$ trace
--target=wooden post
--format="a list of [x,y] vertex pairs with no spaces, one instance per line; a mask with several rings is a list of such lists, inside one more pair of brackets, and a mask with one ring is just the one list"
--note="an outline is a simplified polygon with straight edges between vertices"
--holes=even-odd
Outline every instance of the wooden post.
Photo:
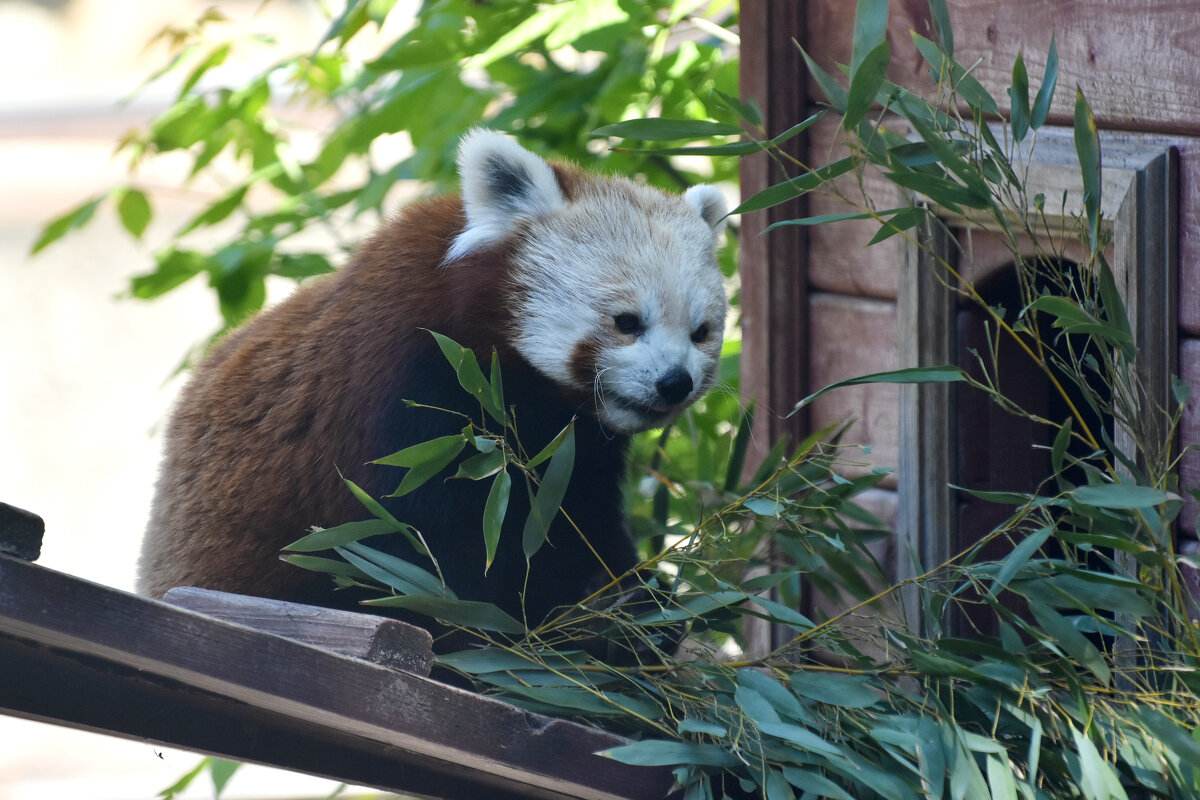
[[[743,398],[756,401],[759,410],[751,456],[762,456],[779,436],[786,434],[796,440],[807,431],[803,413],[784,418],[808,391],[808,302],[806,240],[803,227],[783,228],[764,235],[763,230],[775,221],[805,216],[805,202],[796,200],[769,210],[745,215],[741,221],[740,257],[743,348],[741,374]],[[805,118],[807,110],[805,67],[795,40],[803,42],[803,3],[748,0],[741,5],[741,93],[744,100],[754,100],[762,108],[767,135],[776,135]],[[762,154],[742,160],[740,176],[744,198],[788,177],[767,155]],[[793,157],[803,160],[805,148],[799,136],[784,146]]]
[[[747,467],[752,471],[781,435],[798,441],[808,428],[805,414],[787,415],[808,390],[808,308],[806,238],[803,227],[788,227],[764,235],[763,230],[775,221],[804,216],[805,203],[797,200],[768,210],[742,216],[740,234],[741,315],[743,343],[741,375],[743,401],[757,404],[754,436],[748,452]],[[802,41],[803,3],[745,0],[740,7],[741,51],[740,89],[743,101],[753,100],[762,108],[767,136],[775,136],[806,117],[805,67],[795,41]],[[765,153],[741,160],[740,177],[743,197],[748,197],[789,176]],[[744,631],[750,655],[763,655],[786,641],[786,631],[748,622]],[[794,138],[784,146],[792,156],[803,161],[804,146]]]

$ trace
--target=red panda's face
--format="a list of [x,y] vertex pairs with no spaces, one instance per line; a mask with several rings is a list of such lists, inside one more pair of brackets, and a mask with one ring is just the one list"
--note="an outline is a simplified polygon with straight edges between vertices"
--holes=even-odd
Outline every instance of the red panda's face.
[[477,131],[465,141],[460,159],[468,224],[451,249],[450,259],[506,241],[512,246],[513,347],[538,371],[581,398],[581,403],[614,433],[627,435],[666,424],[716,383],[727,304],[714,250],[725,212],[724,198],[712,187],[694,187],[681,198],[622,179],[599,178],[571,171],[567,187],[547,164],[500,135]]

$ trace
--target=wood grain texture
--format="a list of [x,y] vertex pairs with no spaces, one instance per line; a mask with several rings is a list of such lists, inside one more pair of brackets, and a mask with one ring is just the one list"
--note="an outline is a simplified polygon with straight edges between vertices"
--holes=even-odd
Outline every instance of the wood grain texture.
[[[1085,93],[1101,128],[1193,134],[1200,134],[1200,106],[1194,100],[1200,71],[1200,15],[1191,0],[1011,0],[1000,5],[992,0],[948,0],[957,61],[969,67],[1003,109],[1009,104],[1005,89],[1011,84],[1012,68],[1018,53],[1022,53],[1034,92],[1040,83],[1052,34],[1056,36],[1059,55],[1059,80],[1051,120],[1069,124],[1072,117],[1076,85]],[[910,87],[934,91],[934,84],[912,42],[911,30],[932,39],[925,0],[898,0],[892,3],[888,37],[893,55],[890,77]],[[813,0],[807,4],[810,54],[829,71],[837,63],[848,63],[852,38],[854,5],[837,0]]]
[[433,662],[432,638],[428,631],[402,621],[381,616],[228,593],[192,587],[177,587],[168,591],[163,599],[170,604],[225,621],[285,637],[299,642],[388,667],[426,676],[430,674]]
[[[778,437],[786,433],[795,439],[807,432],[803,414],[787,419],[783,416],[808,388],[807,232],[798,226],[762,233],[772,222],[806,215],[806,203],[801,199],[741,217],[740,257],[742,337],[742,396],[757,403],[762,424],[748,463],[756,463]],[[802,68],[799,51],[790,39],[803,40],[801,4],[748,0],[740,6],[742,46],[741,96],[756,101],[762,109],[766,131],[774,136],[807,116],[807,100],[802,85],[795,80]],[[745,198],[788,177],[764,154],[742,159],[740,179]],[[793,138],[786,147],[796,158],[802,155],[801,140]]]
[[[874,298],[895,299],[903,244],[903,237],[894,237],[871,247],[867,245],[880,229],[874,220],[849,220],[813,226],[808,231],[809,253],[809,281],[813,290]],[[874,170],[868,170],[858,185],[858,175],[848,174],[836,180],[832,189],[809,194],[809,213],[813,215],[856,213],[862,211],[864,195],[870,199],[876,211],[905,205],[900,191]],[[831,162],[848,154],[837,119],[829,116],[811,128],[809,141],[810,163],[816,166]],[[834,188],[844,196],[837,196]]]
[[[1021,51],[1034,92],[1040,84],[1052,31],[1056,34],[1059,53],[1059,82],[1050,122],[1069,126],[1073,120],[1074,87],[1081,87],[1102,129],[1200,136],[1200,13],[1194,2],[1151,0],[1117,3],[1100,0],[1016,0],[1000,5],[988,0],[948,0],[958,60],[969,66],[1007,114],[1012,65]],[[1180,329],[1193,336],[1200,335],[1200,140],[1190,138],[1179,143],[1180,155]],[[906,86],[933,94],[935,87],[925,63],[912,45],[911,30],[931,36],[925,0],[898,0],[892,4],[888,38],[893,50],[889,78]],[[828,71],[849,60],[855,5],[834,0],[814,0],[806,4],[807,51]],[[855,265],[854,275],[870,274],[872,267]],[[817,99],[821,93],[810,84],[809,93]]]
[[563,720],[544,717],[421,677],[385,668],[75,578],[0,555],[0,711],[12,715],[295,770],[422,797],[473,798],[663,798],[672,783],[669,770],[628,767],[595,754],[624,742],[621,738]]
[[[871,373],[893,370],[898,366],[896,305],[891,302],[821,293],[812,295],[810,306],[811,319],[812,385],[819,388],[835,382]],[[843,440],[846,445],[841,468],[848,474],[861,474],[875,468],[894,469],[898,463],[898,424],[899,392],[896,384],[869,384],[833,390],[811,404],[810,413],[813,430],[854,420]],[[883,485],[894,489],[894,477],[888,477]]]

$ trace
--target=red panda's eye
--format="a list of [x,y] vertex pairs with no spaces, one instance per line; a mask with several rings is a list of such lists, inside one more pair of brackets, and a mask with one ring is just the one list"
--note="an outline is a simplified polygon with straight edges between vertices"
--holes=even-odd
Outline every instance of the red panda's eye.
[[709,335],[709,328],[706,323],[701,325],[695,329],[691,335],[691,339],[694,343],[699,344],[706,340]]
[[614,315],[613,320],[618,331],[623,334],[632,335],[640,334],[643,330],[643,324],[638,314],[628,313]]

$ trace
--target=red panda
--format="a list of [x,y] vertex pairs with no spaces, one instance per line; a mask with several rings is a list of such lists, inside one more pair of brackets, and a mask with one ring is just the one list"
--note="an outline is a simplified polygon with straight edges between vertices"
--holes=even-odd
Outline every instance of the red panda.
[[[500,134],[479,129],[465,136],[458,155],[462,194],[416,203],[380,229],[342,270],[311,283],[227,336],[199,366],[173,412],[165,436],[164,456],[139,565],[138,591],[155,597],[180,584],[337,607],[348,602],[327,577],[280,562],[280,550],[313,526],[328,527],[369,516],[340,479],[339,471],[377,498],[391,493],[402,471],[365,462],[462,428],[462,418],[403,401],[479,416],[478,405],[462,389],[429,331],[442,333],[475,350],[485,364],[496,349],[523,447],[533,454],[576,417],[576,462],[563,505],[587,542],[558,515],[528,569],[520,540],[529,497],[514,489],[495,560],[487,572],[480,523],[488,487],[485,482],[446,479],[453,467],[410,495],[382,500],[392,514],[422,532],[449,586],[463,599],[489,601],[534,624],[556,606],[578,601],[600,585],[606,568],[618,576],[636,564],[635,547],[623,515],[621,492],[629,436],[668,423],[715,383],[727,305],[714,250],[726,212],[722,195],[712,186],[695,186],[679,197],[620,178],[605,178],[541,159]],[[392,545],[378,547],[409,556],[402,536]]]

